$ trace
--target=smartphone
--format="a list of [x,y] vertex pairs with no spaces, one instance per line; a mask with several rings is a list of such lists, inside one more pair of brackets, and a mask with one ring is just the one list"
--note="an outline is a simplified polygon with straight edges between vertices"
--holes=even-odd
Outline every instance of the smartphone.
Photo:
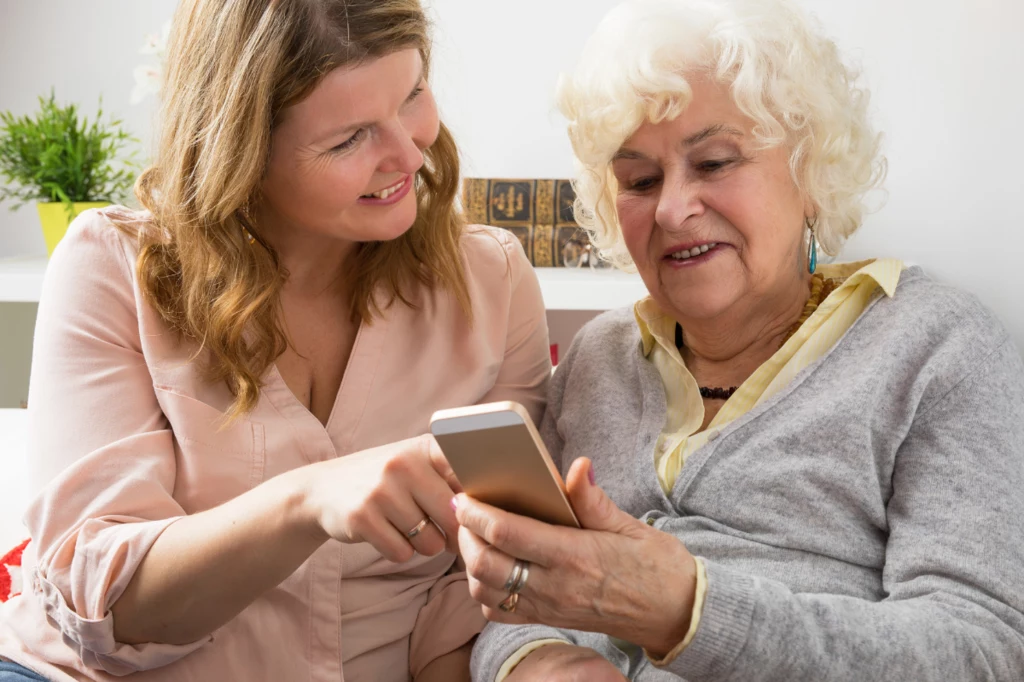
[[480,501],[510,512],[558,525],[580,527],[567,497],[565,485],[526,410],[518,403],[506,401],[438,411],[431,417],[430,430],[467,494]]

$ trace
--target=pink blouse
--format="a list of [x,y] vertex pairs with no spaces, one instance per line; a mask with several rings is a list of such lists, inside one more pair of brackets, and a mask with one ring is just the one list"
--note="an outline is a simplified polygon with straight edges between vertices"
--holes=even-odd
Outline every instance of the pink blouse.
[[53,680],[111,680],[131,672],[140,681],[284,680],[405,682],[435,658],[461,646],[480,630],[484,622],[462,573],[449,573],[455,558],[449,554],[392,564],[367,544],[326,543],[292,575],[206,639],[185,646],[124,644],[114,640],[111,608],[158,536],[177,519],[218,505],[285,471],[424,433],[434,410],[497,400],[518,400],[539,422],[550,369],[546,317],[537,280],[516,238],[488,226],[468,228],[462,242],[474,318],[472,328],[454,298],[443,292],[420,291],[412,308],[399,304],[359,330],[346,373],[326,428],[295,398],[276,369],[270,369],[258,405],[250,415],[222,430],[220,420],[232,397],[224,385],[205,382],[190,357],[195,347],[180,343],[142,297],[136,281],[134,241],[112,226],[103,211],[89,211],[76,220],[50,262],[38,315],[31,379],[29,449],[35,499],[24,518],[33,540],[25,556],[25,593],[0,606],[0,654]]

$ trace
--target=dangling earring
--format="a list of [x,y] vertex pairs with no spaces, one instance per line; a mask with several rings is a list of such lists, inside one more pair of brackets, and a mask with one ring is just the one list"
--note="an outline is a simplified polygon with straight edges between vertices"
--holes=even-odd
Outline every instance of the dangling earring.
[[806,221],[806,225],[810,233],[808,252],[808,267],[810,274],[814,274],[816,270],[817,258],[817,244],[816,237],[814,233],[814,228],[816,225],[817,220],[808,218]]
[[250,209],[251,202],[248,202],[239,209],[243,219],[241,227],[244,236],[250,246],[257,242],[255,238],[246,226],[251,224]]

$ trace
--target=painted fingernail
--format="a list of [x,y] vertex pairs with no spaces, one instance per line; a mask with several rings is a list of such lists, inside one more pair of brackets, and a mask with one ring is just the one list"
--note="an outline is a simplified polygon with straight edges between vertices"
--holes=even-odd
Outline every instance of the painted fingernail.
[[596,485],[596,478],[594,468],[592,462],[588,469],[588,477],[589,481],[592,486]]
[[457,512],[458,504],[457,497],[453,496],[450,501],[450,505],[453,511],[453,512]]

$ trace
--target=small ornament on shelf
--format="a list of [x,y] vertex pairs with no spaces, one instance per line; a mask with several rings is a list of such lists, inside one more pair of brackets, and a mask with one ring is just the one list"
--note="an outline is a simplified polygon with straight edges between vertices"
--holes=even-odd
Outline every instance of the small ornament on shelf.
[[588,266],[594,269],[602,269],[611,267],[610,262],[601,258],[597,249],[588,239],[578,239],[574,238],[567,241],[562,252],[562,266],[569,268],[576,268]]

